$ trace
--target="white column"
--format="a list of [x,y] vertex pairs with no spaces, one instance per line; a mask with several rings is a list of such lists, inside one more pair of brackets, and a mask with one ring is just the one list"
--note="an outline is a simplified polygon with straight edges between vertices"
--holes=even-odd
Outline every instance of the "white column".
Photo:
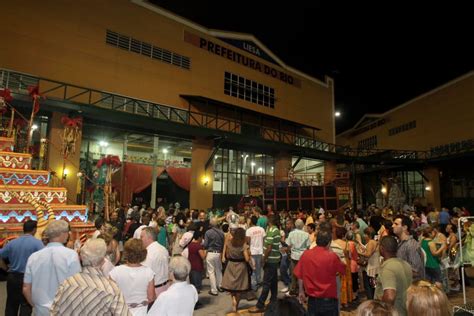
[[156,198],[157,178],[157,171],[158,153],[159,137],[155,135],[154,137],[154,141],[152,159],[153,162],[152,167],[152,181],[151,194],[150,207],[155,208],[156,206]]

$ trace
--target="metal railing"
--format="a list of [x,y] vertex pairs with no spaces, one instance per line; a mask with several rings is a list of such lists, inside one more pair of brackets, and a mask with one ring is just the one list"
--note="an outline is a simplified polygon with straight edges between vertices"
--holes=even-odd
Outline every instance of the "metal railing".
[[[85,104],[112,110],[150,117],[156,119],[182,124],[237,134],[246,135],[242,131],[242,124],[253,126],[258,132],[256,136],[263,140],[292,145],[297,147],[338,154],[348,159],[357,158],[369,158],[396,161],[420,161],[442,157],[452,154],[452,151],[440,150],[425,151],[421,150],[368,149],[347,147],[321,141],[316,138],[314,134],[310,136],[297,133],[249,123],[212,114],[191,111],[147,101],[61,82],[3,69],[0,69],[0,87],[10,89],[14,94],[28,96],[28,85],[39,85],[41,94],[48,99]],[[455,154],[474,151],[474,140],[470,140],[473,146],[464,146]]]

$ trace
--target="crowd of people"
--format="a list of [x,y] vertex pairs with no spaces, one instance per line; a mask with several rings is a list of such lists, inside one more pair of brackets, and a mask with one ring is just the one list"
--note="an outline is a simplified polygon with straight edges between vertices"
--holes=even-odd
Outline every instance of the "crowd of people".
[[[337,315],[343,310],[357,309],[357,315],[414,315],[429,308],[431,315],[449,315],[446,293],[460,290],[459,264],[455,264],[457,244],[457,217],[470,215],[466,209],[440,210],[423,207],[406,207],[400,211],[372,206],[356,212],[343,208],[332,213],[319,208],[308,211],[275,211],[254,207],[236,211],[231,208],[225,212],[181,209],[177,203],[166,210],[162,205],[156,209],[135,206],[115,209],[107,223],[101,216],[95,220],[96,230],[90,237],[71,241],[69,224],[61,220],[50,222],[44,232],[43,241],[35,239],[36,221],[24,222],[24,235],[10,242],[0,250],[0,256],[9,262],[5,315],[30,315],[33,307],[36,315],[189,315],[202,306],[199,297],[204,288],[211,297],[227,292],[232,310],[237,313],[241,299],[257,302],[248,312],[262,313],[288,309],[284,304],[295,304],[310,315]],[[470,222],[466,222],[463,231],[467,237],[471,234]],[[209,288],[203,286],[203,278],[209,278]]]

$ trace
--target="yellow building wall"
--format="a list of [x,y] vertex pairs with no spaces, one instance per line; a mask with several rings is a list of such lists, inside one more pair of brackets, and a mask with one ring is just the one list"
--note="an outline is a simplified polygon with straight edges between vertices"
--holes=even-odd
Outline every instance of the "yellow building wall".
[[[452,82],[410,101],[404,106],[389,112],[382,117],[386,120],[385,124],[355,136],[351,137],[351,131],[336,136],[336,141],[338,145],[357,147],[359,141],[377,134],[378,148],[389,149],[430,150],[432,147],[474,138],[474,71]],[[389,129],[397,127],[416,119],[416,128],[389,136]]]
[[213,165],[212,162],[206,171],[205,165],[212,153],[214,144],[213,141],[202,139],[193,140],[192,157],[191,179],[190,194],[190,209],[205,210],[213,206]]
[[[0,57],[0,67],[60,81],[177,107],[187,108],[187,102],[178,96],[182,94],[199,95],[229,103],[245,108],[321,129],[316,135],[323,141],[333,142],[334,133],[333,106],[333,94],[329,84],[307,79],[189,27],[179,22],[125,0],[84,0],[78,1],[66,0],[44,1],[27,0],[20,3],[16,1],[5,2],[2,6]],[[190,44],[184,41],[185,31],[210,40],[239,53],[289,74],[301,81],[301,87],[296,87]],[[191,69],[187,70],[106,44],[105,37],[107,29],[191,58]],[[223,94],[224,70],[234,73],[275,89],[275,110]]]
[[[76,149],[74,154],[70,154],[65,160],[61,152],[62,141],[64,126],[61,122],[62,113],[54,112],[51,120],[51,124],[48,139],[50,140],[48,154],[48,162],[49,170],[54,171],[56,175],[61,183],[61,186],[67,188],[67,204],[75,204],[77,199],[78,189],[78,179],[77,175],[79,171],[80,161],[81,136],[76,141]],[[64,174],[64,168],[67,174],[65,178],[63,178]]]

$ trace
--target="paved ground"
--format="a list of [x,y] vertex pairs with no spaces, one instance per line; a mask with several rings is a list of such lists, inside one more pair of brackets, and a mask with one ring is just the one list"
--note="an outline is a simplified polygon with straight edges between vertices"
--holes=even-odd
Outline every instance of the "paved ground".
[[[256,301],[241,301],[239,308],[239,313],[236,314],[231,312],[231,302],[230,295],[226,293],[221,293],[216,297],[212,296],[207,293],[209,289],[209,280],[205,279],[203,282],[204,288],[200,295],[200,300],[203,304],[203,307],[194,312],[194,316],[225,316],[238,315],[242,316],[255,315],[259,314],[251,314],[247,312],[247,309],[255,305]],[[6,298],[6,282],[0,282],[0,315],[3,315]],[[450,302],[453,306],[462,304],[463,301],[462,292],[449,296]],[[474,286],[472,286],[467,288],[467,300],[474,303]],[[341,315],[346,316],[351,315],[355,315],[354,309],[355,311],[356,305],[351,310],[341,312]],[[279,296],[284,296],[280,292]],[[279,285],[281,290],[281,282]]]

